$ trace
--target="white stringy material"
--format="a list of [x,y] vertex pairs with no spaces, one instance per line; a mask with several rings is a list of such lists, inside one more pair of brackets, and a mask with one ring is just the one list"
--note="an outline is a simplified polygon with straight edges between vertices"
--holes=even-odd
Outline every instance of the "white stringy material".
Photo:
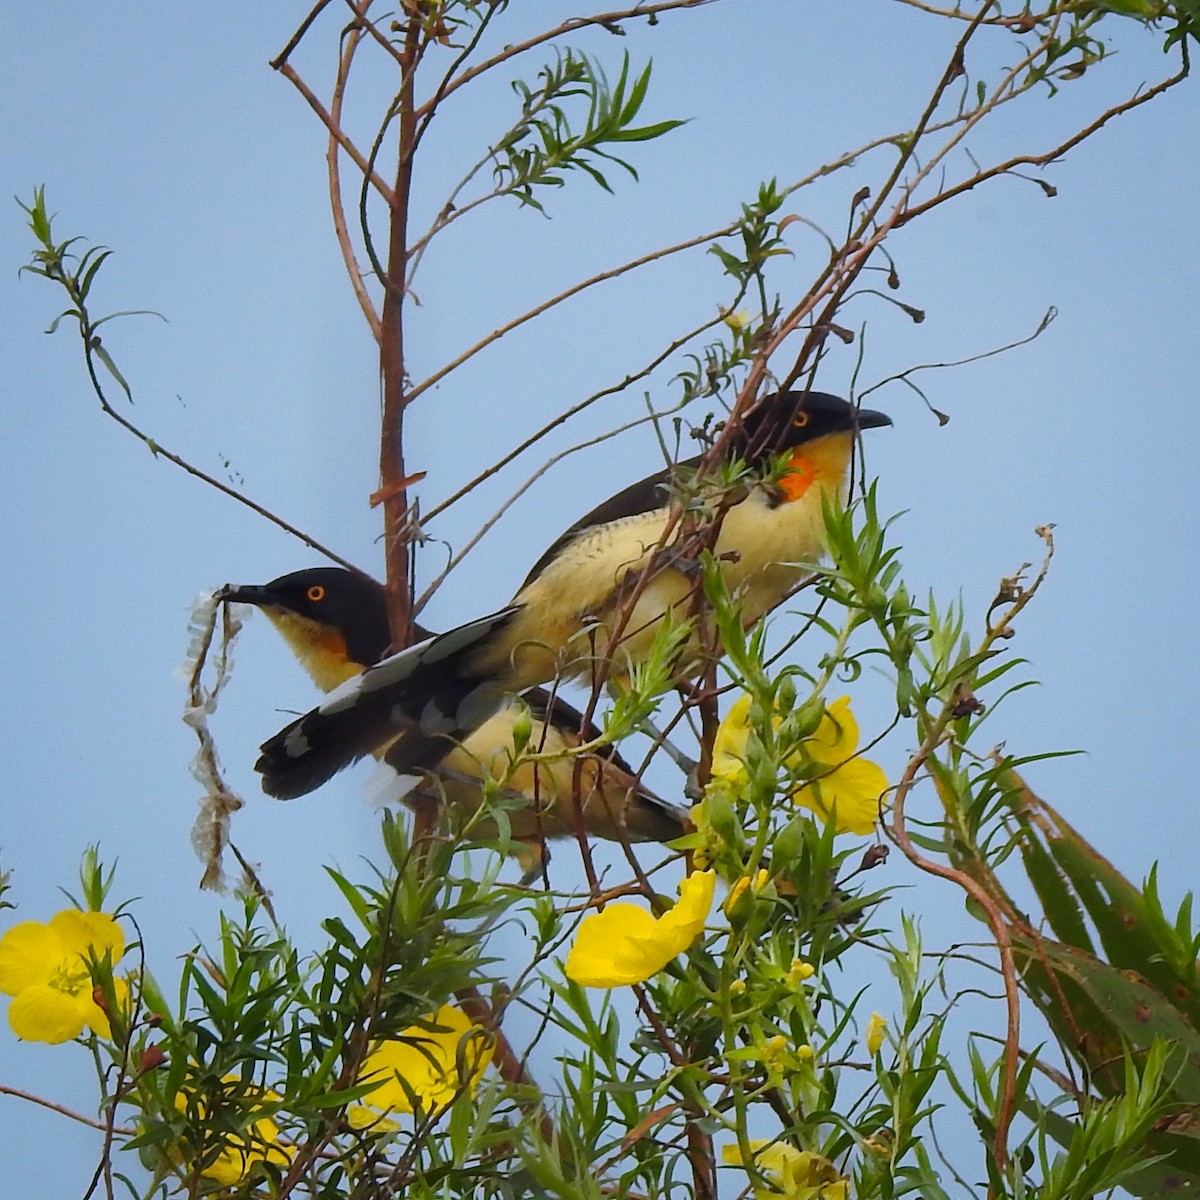
[[[199,747],[190,765],[191,773],[205,791],[199,802],[200,810],[191,833],[191,843],[204,866],[200,887],[217,891],[225,889],[223,860],[229,841],[231,817],[245,802],[224,783],[217,749],[207,719],[215,712],[219,696],[230,676],[234,641],[241,627],[246,606],[222,604],[214,590],[200,595],[194,605],[189,623],[189,645],[181,673],[188,684],[188,697],[183,714],[184,721],[197,735]],[[220,609],[223,613],[221,638],[213,665],[215,677],[210,685],[203,679],[206,662],[215,636]]]

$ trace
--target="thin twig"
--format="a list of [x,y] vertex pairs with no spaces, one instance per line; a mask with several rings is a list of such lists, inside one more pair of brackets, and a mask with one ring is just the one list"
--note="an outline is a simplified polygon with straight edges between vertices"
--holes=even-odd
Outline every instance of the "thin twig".
[[[587,439],[551,456],[521,484],[481,526],[462,548],[454,554],[446,566],[423,592],[414,604],[414,614],[418,614],[447,577],[479,543],[512,506],[518,500],[544,475],[562,460],[584,449],[600,444],[629,430],[646,423],[653,417],[639,417],[593,438]],[[480,481],[477,477],[465,490],[475,486]],[[654,414],[654,417],[668,415],[673,409],[664,414]],[[446,501],[439,510],[444,509],[451,501]]]
[[[33,1093],[8,1085],[0,1084],[0,1095],[8,1095],[48,1109],[98,1131],[107,1132],[109,1125]],[[113,1132],[122,1136],[133,1137],[137,1130],[125,1127],[113,1127]]]
[[274,69],[280,69],[292,52],[298,45],[322,11],[327,7],[331,0],[318,0],[315,6],[306,17],[280,53],[268,64]]
[[100,381],[94,363],[92,341],[94,335],[90,321],[80,320],[79,324],[85,351],[85,366],[102,411],[144,444],[154,456],[163,458],[259,515],[329,559],[351,571],[360,572],[360,568],[308,534],[283,519],[270,510],[179,456],[145,433],[136,425],[117,411],[108,400]]
[[590,26],[612,26],[623,20],[646,18],[653,21],[659,13],[677,9],[696,7],[716,2],[713,0],[661,0],[661,2],[641,5],[591,16],[571,19],[554,28],[517,43],[510,45],[445,85],[417,110],[417,117],[424,119],[433,107],[455,91],[487,71],[535,47]]
[[1039,154],[1017,156],[980,172],[959,184],[945,190],[921,204],[907,209],[896,221],[896,227],[903,225],[944,201],[969,191],[984,181],[1012,171],[1019,166],[1044,166],[1056,160],[1104,127],[1113,118],[1123,115],[1164,93],[1188,77],[1190,70],[1188,50],[1185,42],[1180,42],[1182,65],[1178,72],[1145,91],[1107,110],[1087,126],[1052,149]]
[[415,399],[482,350],[515,329],[539,316],[559,304],[600,283],[608,281],[650,263],[714,240],[733,231],[729,226],[725,229],[693,237],[662,250],[656,251],[589,278],[552,297],[498,328],[413,387],[409,392],[410,400]]
[[[340,161],[338,151],[340,143],[331,131],[326,155],[331,211],[336,237],[353,291],[377,345],[382,341],[381,318],[367,289],[364,274],[359,264],[351,241],[341,189]],[[345,93],[354,56],[361,41],[361,31],[356,28],[348,31],[342,53],[339,57],[338,70],[330,106],[330,119],[340,130],[344,105]]]
[[367,159],[346,134],[340,125],[289,63],[285,62],[279,68],[280,72],[294,85],[316,114],[328,131],[331,137],[348,155],[386,203],[390,205],[394,204],[394,192],[370,165]]

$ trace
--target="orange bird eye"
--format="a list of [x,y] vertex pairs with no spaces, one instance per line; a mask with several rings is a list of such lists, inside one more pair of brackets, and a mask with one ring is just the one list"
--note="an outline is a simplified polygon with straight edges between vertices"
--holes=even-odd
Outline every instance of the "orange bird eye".
[[308,588],[306,593],[308,600],[315,603],[324,600],[327,591],[323,585],[313,585]]
[[809,413],[802,411],[793,416],[792,425],[797,428],[804,428],[809,423],[810,417]]

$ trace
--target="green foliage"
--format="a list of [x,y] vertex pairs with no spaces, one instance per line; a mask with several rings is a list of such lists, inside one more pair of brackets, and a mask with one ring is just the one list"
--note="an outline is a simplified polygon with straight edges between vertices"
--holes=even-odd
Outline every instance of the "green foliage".
[[[177,998],[168,1000],[146,969],[132,969],[133,1003],[108,1037],[90,1036],[106,1101],[150,1176],[133,1194],[203,1192],[226,1176],[234,1146],[239,1196],[500,1195],[669,1195],[694,1182],[698,1160],[771,1192],[779,1178],[767,1159],[754,1166],[761,1138],[830,1166],[825,1200],[948,1196],[932,1135],[953,1105],[975,1122],[993,1195],[1078,1200],[1114,1186],[1159,1196],[1164,1170],[1190,1172],[1190,1144],[1160,1121],[1195,1101],[1195,944],[1189,901],[1169,919],[1153,885],[1133,890],[1055,816],[1045,836],[1010,760],[976,761],[967,743],[1012,688],[997,657],[1013,618],[1037,590],[1008,581],[976,640],[959,606],[916,608],[901,577],[894,521],[880,519],[871,489],[849,508],[826,511],[833,567],[821,568],[806,636],[826,643],[815,669],[773,668],[763,630],[748,633],[710,555],[702,564],[705,596],[734,678],[751,696],[743,778],[706,788],[700,839],[689,842],[728,885],[696,943],[638,987],[636,1020],[621,995],[581,987],[563,974],[562,957],[582,913],[570,899],[496,886],[495,861],[481,874],[473,860],[493,853],[443,832],[412,842],[404,824],[386,817],[380,832],[388,863],[366,882],[332,873],[346,908],[324,922],[325,943],[306,955],[246,897],[240,916],[224,915],[214,942],[185,956]],[[1037,1051],[1010,1070],[1005,1056],[990,1060],[982,1034],[969,1039],[966,1061],[952,1049],[956,988],[947,958],[929,955],[911,918],[895,919],[887,892],[865,893],[860,875],[882,861],[788,802],[807,777],[787,764],[825,720],[827,688],[868,661],[891,672],[919,748],[911,760],[934,778],[946,817],[922,842],[965,879],[993,879],[1000,864],[1024,863],[1056,935],[1082,938],[1084,916],[1099,933],[1082,948],[1050,941],[1007,906],[1023,989],[1091,1069],[1091,1086],[1042,1098]],[[476,1087],[458,1086],[445,1113],[431,1107],[414,1081],[399,1080],[415,1117],[373,1110],[364,1059],[379,1044],[421,1044],[414,1031],[446,1002],[477,1010],[490,1039],[517,1009],[534,1014],[553,1055],[533,1055],[538,1083],[508,1058]],[[682,630],[668,624],[648,667],[627,681],[609,727],[631,724],[659,703]],[[886,967],[894,981],[886,1033],[863,1049],[868,1014],[881,993],[847,986],[870,964]],[[528,932],[522,961],[495,957],[495,930],[516,919]],[[113,878],[93,854],[84,866],[83,897],[104,902]],[[1000,1160],[993,1150],[1015,1108],[1027,1123]],[[120,1006],[110,976],[131,967],[91,964],[113,1010]],[[695,518],[720,511],[719,493],[707,492]],[[904,816],[894,813],[893,836],[906,846]]]
[[[1136,1105],[1154,1092],[1153,1123],[1140,1127],[1143,1144],[1161,1158],[1148,1164],[1125,1163],[1120,1185],[1137,1196],[1168,1196],[1200,1179],[1200,1158],[1190,1134],[1191,1114],[1200,1102],[1200,1079],[1196,1072],[1200,994],[1197,990],[1197,936],[1188,895],[1172,919],[1163,909],[1154,872],[1140,890],[1089,844],[1006,763],[1001,770],[1001,805],[992,819],[1007,826],[1052,936],[1013,902],[985,855],[966,841],[957,850],[964,867],[978,874],[1003,904],[1026,991],[1072,1058],[1087,1071],[1090,1084],[1110,1102],[1095,1106],[1102,1132],[1119,1127]],[[1070,1148],[1083,1134],[1066,1122],[1046,1121],[1047,1134]]]
[[[611,88],[601,67],[585,55],[566,49],[553,64],[540,69],[534,87],[515,80],[512,86],[522,100],[521,119],[499,140],[493,152],[497,194],[515,196],[523,204],[542,211],[543,206],[536,193],[539,188],[564,186],[566,172],[579,169],[608,192],[612,189],[600,165],[606,161],[624,169],[636,181],[636,169],[613,151],[612,147],[655,139],[684,123],[676,119],[639,126],[634,124],[640,114],[651,79],[652,64],[631,79],[629,55],[624,56],[616,86]],[[588,104],[581,128],[573,128],[570,113],[573,100]]]
[[53,233],[53,218],[45,207],[44,186],[36,188],[30,205],[17,202],[29,218],[29,227],[38,245],[29,263],[21,267],[20,271],[40,276],[60,285],[67,293],[72,304],[52,321],[46,332],[54,334],[63,318],[71,318],[77,323],[90,367],[93,359],[99,362],[125,393],[126,398],[132,401],[130,387],[97,332],[101,326],[117,318],[139,315],[162,315],[144,310],[125,310],[97,318],[90,317],[86,303],[99,271],[112,252],[103,246],[93,246],[80,253],[74,248],[84,240],[77,236],[56,243]]

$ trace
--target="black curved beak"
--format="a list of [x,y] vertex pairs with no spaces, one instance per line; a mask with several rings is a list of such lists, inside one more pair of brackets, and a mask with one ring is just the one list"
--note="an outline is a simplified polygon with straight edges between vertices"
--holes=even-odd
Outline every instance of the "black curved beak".
[[278,600],[269,587],[257,585],[241,585],[227,584],[217,592],[216,599],[220,602],[242,603],[260,607],[278,606]]
[[894,423],[887,414],[877,410],[865,409],[855,410],[855,426],[859,429],[866,429],[890,426]]

